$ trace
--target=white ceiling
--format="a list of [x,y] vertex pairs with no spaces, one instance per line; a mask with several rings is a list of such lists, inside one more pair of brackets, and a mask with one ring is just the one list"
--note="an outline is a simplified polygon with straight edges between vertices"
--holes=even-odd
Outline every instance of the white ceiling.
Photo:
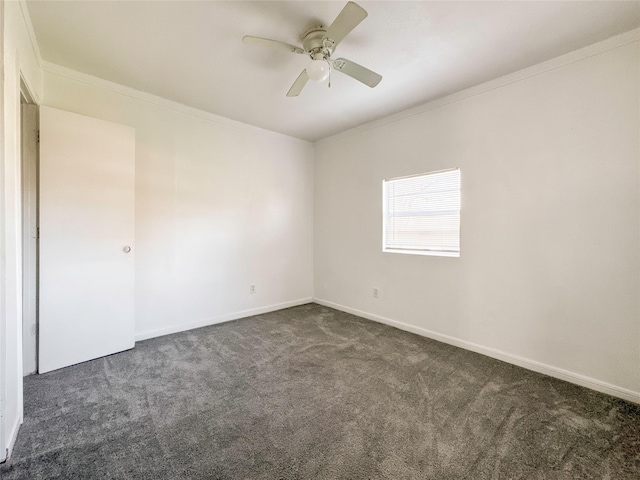
[[331,88],[310,81],[297,99],[284,96],[308,61],[306,56],[241,43],[244,34],[266,37],[300,45],[300,35],[311,24],[330,24],[347,1],[313,2],[175,1],[28,1],[28,7],[43,59],[66,67],[252,125],[304,139],[314,141],[583,47],[640,26],[640,2],[555,1],[507,2],[358,1],[370,14],[337,48],[333,58],[345,57],[383,75],[383,81],[373,90],[338,72],[333,75]]

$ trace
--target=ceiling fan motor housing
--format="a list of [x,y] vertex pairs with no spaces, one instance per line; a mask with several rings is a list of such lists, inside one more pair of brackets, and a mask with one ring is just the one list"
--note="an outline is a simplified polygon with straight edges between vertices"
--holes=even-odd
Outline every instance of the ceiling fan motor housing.
[[311,58],[316,59],[325,59],[330,57],[333,52],[335,42],[330,39],[326,38],[327,27],[320,25],[315,25],[310,27],[304,32],[302,40],[304,51],[310,53]]

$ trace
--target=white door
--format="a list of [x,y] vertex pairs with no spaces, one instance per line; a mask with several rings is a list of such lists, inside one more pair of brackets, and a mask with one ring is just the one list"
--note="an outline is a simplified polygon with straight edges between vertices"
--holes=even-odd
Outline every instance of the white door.
[[47,107],[40,107],[40,215],[39,372],[43,373],[134,347],[134,194],[135,130],[129,127]]

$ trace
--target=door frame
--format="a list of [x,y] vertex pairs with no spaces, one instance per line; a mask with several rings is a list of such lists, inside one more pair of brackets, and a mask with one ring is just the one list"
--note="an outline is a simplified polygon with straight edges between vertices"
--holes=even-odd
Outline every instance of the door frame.
[[[22,193],[21,176],[21,96],[37,105],[38,98],[24,76],[20,66],[20,56],[16,51],[15,62],[4,63],[4,75],[0,75],[0,146],[0,183],[2,187],[0,195],[0,275],[5,281],[0,286],[0,462],[6,461],[10,456],[23,420],[22,357],[22,225],[21,202]],[[15,341],[17,346],[16,358],[9,358],[8,346]],[[11,412],[11,418],[7,417],[9,400],[16,403],[17,412]],[[9,330],[16,330],[16,337],[8,338]],[[14,150],[7,148],[9,139],[13,144]],[[7,366],[10,359],[15,365],[16,369]],[[16,87],[10,89],[7,96],[6,84]],[[15,388],[9,388],[11,380],[15,380]],[[0,7],[0,19],[3,19],[2,11],[4,3]],[[4,40],[4,34],[0,44],[1,48]]]
[[22,318],[23,376],[37,372],[38,286],[38,192],[38,109],[25,84],[21,81],[21,146],[20,150],[21,160],[22,252],[22,270],[23,274],[22,283]]

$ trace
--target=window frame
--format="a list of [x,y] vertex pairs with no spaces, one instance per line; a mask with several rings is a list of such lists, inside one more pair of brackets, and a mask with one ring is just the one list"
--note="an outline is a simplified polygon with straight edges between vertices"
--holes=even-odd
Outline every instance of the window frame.
[[[382,184],[382,253],[396,253],[414,255],[449,257],[459,258],[461,247],[461,224],[462,196],[462,176],[460,167],[446,169],[392,178],[383,179]],[[387,246],[387,226],[389,214],[387,209],[388,203],[387,183],[416,177],[426,177],[432,175],[440,174],[454,171],[459,171],[459,177],[460,207],[458,215],[458,251],[437,250],[425,248],[400,248]]]

